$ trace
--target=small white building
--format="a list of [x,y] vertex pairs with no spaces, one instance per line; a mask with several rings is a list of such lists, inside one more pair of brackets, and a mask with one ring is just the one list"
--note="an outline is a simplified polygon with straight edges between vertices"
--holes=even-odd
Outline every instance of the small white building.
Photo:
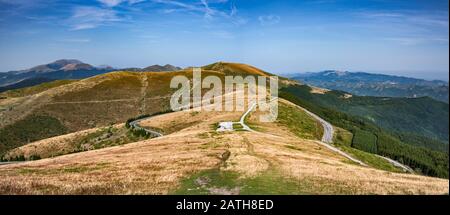
[[233,122],[221,122],[220,121],[219,126],[217,129],[218,133],[219,132],[233,131]]

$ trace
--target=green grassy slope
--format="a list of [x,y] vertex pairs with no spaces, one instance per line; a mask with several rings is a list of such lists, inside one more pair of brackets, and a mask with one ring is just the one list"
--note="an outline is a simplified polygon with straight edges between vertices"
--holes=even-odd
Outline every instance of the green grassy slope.
[[303,111],[299,111],[296,107],[285,105],[280,103],[278,111],[278,115],[277,122],[284,125],[289,128],[292,133],[296,134],[299,138],[305,139],[320,140],[323,135],[323,129],[322,125],[310,116]]

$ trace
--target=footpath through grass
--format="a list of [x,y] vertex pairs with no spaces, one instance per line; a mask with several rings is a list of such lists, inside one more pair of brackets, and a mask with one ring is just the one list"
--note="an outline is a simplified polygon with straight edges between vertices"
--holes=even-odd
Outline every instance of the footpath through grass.
[[311,194],[307,192],[309,185],[296,180],[285,177],[275,170],[274,169],[266,171],[255,177],[251,178],[241,178],[238,173],[230,171],[221,171],[218,169],[213,169],[211,170],[207,170],[193,175],[183,180],[182,181],[180,186],[171,194],[180,195],[199,195],[222,194],[256,195],[270,195]]

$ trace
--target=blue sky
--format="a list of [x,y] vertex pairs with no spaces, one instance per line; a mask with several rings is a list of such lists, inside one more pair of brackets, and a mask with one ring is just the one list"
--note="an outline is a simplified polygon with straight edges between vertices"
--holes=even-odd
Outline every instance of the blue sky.
[[449,59],[449,43],[448,0],[425,1],[373,0],[369,1],[355,0],[216,0],[97,0],[86,1],[38,0],[0,0],[0,71],[17,70],[63,58],[79,59],[94,65],[106,64],[116,67],[143,67],[154,64],[172,64],[183,67],[203,65],[218,61],[244,62],[274,73],[312,72],[330,69],[373,72],[412,76],[430,79],[448,79]]

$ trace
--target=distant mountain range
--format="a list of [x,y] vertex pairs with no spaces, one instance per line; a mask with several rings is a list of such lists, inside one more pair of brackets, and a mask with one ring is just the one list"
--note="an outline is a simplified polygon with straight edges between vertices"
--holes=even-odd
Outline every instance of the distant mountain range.
[[177,67],[169,64],[167,64],[163,66],[159,65],[155,65],[149,66],[145,68],[124,68],[119,70],[127,71],[144,72],[158,72],[171,71],[175,71],[182,70],[182,68],[181,67]]
[[291,75],[292,79],[296,80],[315,86],[328,89],[345,91],[355,95],[364,96],[397,97],[405,97],[409,98],[422,97],[429,97],[449,103],[449,86],[448,82],[442,81],[430,81],[419,79],[379,74],[374,74],[359,72],[346,72],[331,70],[317,73],[310,73]]
[[101,74],[114,70],[110,67],[98,68],[82,62],[78,60],[70,60],[62,59],[48,64],[40,65],[24,70],[5,72],[7,73],[0,73],[0,87],[3,87],[5,89],[10,89],[16,86],[24,87],[45,82],[54,80],[69,79],[80,79],[89,77]]
[[151,72],[172,71],[181,70],[181,68],[168,64],[164,66],[156,65],[150,66],[143,69],[138,68],[120,69],[115,69],[107,65],[96,67],[78,60],[70,59],[62,59],[51,63],[36,66],[29,69],[0,73],[0,92],[15,89],[32,86],[50,81],[68,79],[82,79],[113,71],[122,70],[144,72]]

